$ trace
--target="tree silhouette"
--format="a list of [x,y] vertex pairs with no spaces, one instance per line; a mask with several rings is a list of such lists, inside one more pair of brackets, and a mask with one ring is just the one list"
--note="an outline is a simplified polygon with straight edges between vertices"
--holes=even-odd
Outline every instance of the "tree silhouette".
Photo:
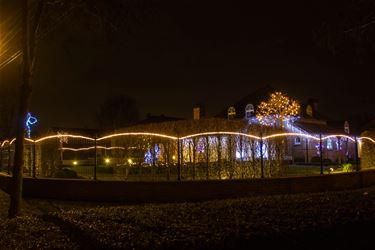
[[138,107],[136,101],[132,98],[128,96],[124,95],[118,95],[116,96],[112,96],[105,100],[100,107],[97,114],[97,118],[100,128],[106,130],[114,130],[131,125],[138,121],[139,115]]
[[[49,28],[48,24],[52,22],[56,24],[64,17],[69,16],[76,10],[85,10],[98,20],[106,28],[113,30],[123,28],[131,15],[129,2],[135,4],[135,11],[139,10],[143,1],[127,0],[129,1],[113,0],[79,0],[75,1],[59,0],[21,0],[22,18],[22,48],[18,55],[22,55],[22,81],[19,92],[18,112],[16,122],[16,136],[14,162],[10,192],[11,199],[8,214],[8,218],[13,218],[19,215],[21,210],[23,174],[24,162],[24,153],[25,123],[31,98],[32,88],[32,76],[34,71],[35,57],[38,39],[45,35]],[[43,27],[46,23],[47,27]]]
[[342,57],[358,63],[364,63],[373,62],[373,56],[375,52],[374,42],[375,38],[375,2],[372,0],[342,0],[323,15],[321,22],[317,24],[314,34],[315,40],[318,46],[325,49],[328,49],[333,55]]

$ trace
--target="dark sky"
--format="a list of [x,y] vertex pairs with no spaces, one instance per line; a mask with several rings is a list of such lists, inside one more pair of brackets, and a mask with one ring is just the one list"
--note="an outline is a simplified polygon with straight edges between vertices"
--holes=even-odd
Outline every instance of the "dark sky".
[[[302,101],[311,96],[320,100],[320,111],[335,119],[341,119],[362,112],[374,113],[374,75],[369,64],[357,64],[349,58],[342,59],[319,47],[314,39],[314,32],[326,19],[340,7],[335,1],[303,1],[243,1],[204,1],[200,0],[158,1],[154,0],[138,13],[140,22],[128,19],[128,29],[121,29],[109,35],[107,30],[80,22],[77,16],[70,17],[47,33],[39,45],[31,111],[38,116],[42,127],[59,126],[92,127],[95,110],[106,97],[117,94],[126,94],[135,98],[138,102],[143,116],[148,113],[190,118],[192,106],[197,102],[205,103],[208,115],[213,115],[257,88],[269,84]],[[0,71],[0,85],[19,84],[20,63],[16,61]],[[3,19],[17,11],[11,0],[1,0],[0,10]],[[2,29],[2,34],[8,30]]]

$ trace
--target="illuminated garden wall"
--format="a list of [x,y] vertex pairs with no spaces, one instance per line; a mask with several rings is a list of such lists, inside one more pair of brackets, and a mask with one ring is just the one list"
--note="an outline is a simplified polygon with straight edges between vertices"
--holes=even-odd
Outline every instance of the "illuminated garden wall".
[[[145,125],[128,128],[103,137],[94,138],[78,135],[57,134],[41,138],[34,141],[27,140],[25,146],[25,174],[40,177],[56,177],[119,180],[135,181],[142,180],[192,180],[235,179],[284,176],[288,165],[296,163],[298,157],[303,163],[317,164],[329,157],[345,162],[344,152],[349,152],[343,146],[345,141],[350,146],[350,157],[354,159],[355,139],[344,135],[328,135],[322,138],[322,159],[320,155],[320,140],[317,136],[299,132],[293,133],[273,127],[260,125],[241,120],[205,119],[197,121],[179,121]],[[4,142],[1,148],[1,161],[2,170],[11,169],[12,163],[8,161],[7,153],[11,153],[14,143]],[[364,146],[363,151],[371,155]],[[308,147],[306,151],[305,144],[306,139]],[[312,159],[319,160],[314,163]]]

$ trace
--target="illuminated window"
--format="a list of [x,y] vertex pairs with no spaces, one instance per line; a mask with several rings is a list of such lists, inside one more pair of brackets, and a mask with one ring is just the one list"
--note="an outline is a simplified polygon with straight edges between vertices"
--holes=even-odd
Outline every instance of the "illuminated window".
[[248,104],[245,109],[245,115],[246,119],[251,119],[254,115],[255,117],[255,113],[254,106],[252,104]]
[[326,149],[327,148],[328,150],[332,150],[333,148],[333,144],[332,139],[328,138],[326,143],[327,143]]
[[236,111],[235,107],[229,107],[228,110],[228,119],[234,119],[236,115]]
[[294,145],[301,145],[301,138],[299,137],[295,137],[294,141]]

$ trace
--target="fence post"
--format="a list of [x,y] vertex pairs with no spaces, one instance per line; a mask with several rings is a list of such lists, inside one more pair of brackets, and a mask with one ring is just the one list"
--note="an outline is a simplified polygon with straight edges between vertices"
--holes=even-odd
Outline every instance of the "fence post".
[[94,164],[94,175],[93,179],[96,180],[97,180],[97,136],[95,133],[94,146],[95,151]]
[[206,180],[209,180],[210,173],[209,172],[209,151],[210,147],[209,146],[209,138],[210,137],[206,136]]
[[304,163],[309,164],[309,142],[308,138],[305,138],[305,158],[306,156],[305,161],[306,162]]
[[10,174],[11,160],[11,145],[9,142],[8,149],[8,167],[7,171],[8,175]]
[[180,139],[178,136],[177,141],[177,152],[178,150],[177,155],[178,155],[177,159],[178,157],[177,162],[177,180],[180,181],[181,181],[181,158],[180,149],[181,151],[180,146]]
[[355,137],[355,159],[356,171],[359,171],[360,169],[359,165],[359,161],[358,146],[358,141],[356,135]]
[[263,154],[263,140],[262,131],[260,134],[260,157],[261,173],[261,178],[264,178],[264,169]]
[[35,178],[36,178],[36,143],[35,141],[33,142],[32,151],[33,156],[32,169],[32,177]]
[[2,172],[3,170],[3,151],[1,145],[0,147],[0,168]]
[[320,134],[319,137],[319,144],[320,160],[320,174],[323,175],[323,149],[322,138],[322,134]]

